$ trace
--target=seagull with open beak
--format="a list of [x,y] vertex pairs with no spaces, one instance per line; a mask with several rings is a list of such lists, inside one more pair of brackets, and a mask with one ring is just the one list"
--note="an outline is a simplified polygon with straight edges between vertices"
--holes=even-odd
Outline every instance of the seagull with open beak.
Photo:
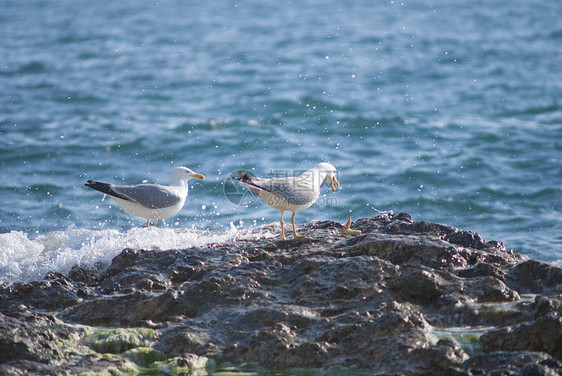
[[293,213],[291,219],[294,239],[304,236],[297,234],[295,224],[295,213],[309,208],[319,197],[322,183],[325,181],[329,184],[333,192],[340,186],[337,176],[337,171],[335,167],[329,163],[323,162],[297,176],[287,176],[268,178],[260,178],[254,177],[242,171],[238,171],[236,176],[232,178],[239,180],[245,186],[253,192],[257,194],[260,199],[268,205],[274,207],[281,213],[281,217],[280,221],[282,233],[282,240],[286,239],[285,234],[283,216],[285,211],[290,211]]

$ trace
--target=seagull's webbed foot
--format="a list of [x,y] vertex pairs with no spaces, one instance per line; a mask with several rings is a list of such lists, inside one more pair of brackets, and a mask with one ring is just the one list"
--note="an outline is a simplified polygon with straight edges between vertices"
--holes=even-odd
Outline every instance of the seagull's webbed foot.
[[296,231],[293,231],[293,234],[294,238],[298,239],[299,238],[304,238],[307,236],[305,235],[301,235],[296,233]]

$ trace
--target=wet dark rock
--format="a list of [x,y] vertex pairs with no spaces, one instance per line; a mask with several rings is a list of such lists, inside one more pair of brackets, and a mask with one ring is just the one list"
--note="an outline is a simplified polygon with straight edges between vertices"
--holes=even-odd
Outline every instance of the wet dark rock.
[[194,332],[183,326],[178,327],[174,326],[171,326],[164,330],[156,348],[157,349],[170,356],[183,356],[191,354],[215,353],[218,349],[215,345],[209,342],[209,336],[206,332],[198,333]]
[[415,221],[406,213],[357,220],[351,227],[363,233],[353,237],[341,236],[341,223],[326,221],[310,223],[299,229],[307,238],[242,240],[181,250],[123,250],[105,270],[74,267],[67,276],[50,272],[43,281],[0,286],[0,373],[60,374],[114,370],[124,372],[130,362],[146,368],[165,363],[188,372],[203,367],[208,356],[218,364],[256,363],[266,368],[310,368],[349,367],[387,375],[512,375],[555,374],[560,371],[562,327],[561,269],[506,250],[500,241],[485,242],[480,235],[435,223]]
[[174,291],[170,290],[160,294],[155,294],[139,291],[135,291],[129,294],[123,294],[111,295],[90,299],[77,304],[72,310],[65,311],[60,314],[61,318],[69,322],[86,324],[91,325],[138,325],[146,320],[161,321],[166,314],[174,305],[177,295]]
[[20,311],[12,311],[5,314],[0,314],[0,363],[3,363],[16,360],[24,360],[43,363],[60,364],[64,359],[64,355],[57,342],[59,338],[68,338],[70,333],[64,326],[56,324],[54,317],[50,316],[34,314],[22,308]]
[[521,288],[527,291],[535,293],[539,293],[543,291],[543,289],[553,289],[559,293],[562,293],[562,269],[536,260],[528,260],[519,264],[512,269],[512,274],[516,282],[520,284]]
[[456,273],[458,276],[466,278],[487,277],[494,277],[503,281],[505,274],[502,270],[490,264],[480,262],[475,265],[469,268],[463,269],[459,269]]
[[541,317],[530,323],[523,323],[513,327],[507,327],[497,330],[490,331],[482,336],[481,340],[484,351],[520,351],[524,350],[539,351],[547,353],[558,359],[562,359],[562,316],[552,313],[551,314]]
[[48,310],[59,310],[76,305],[87,294],[84,290],[77,286],[52,280],[44,280],[39,282],[21,283],[17,283],[4,288],[0,288],[0,302],[5,301],[7,302],[4,304],[21,303],[32,306],[37,309]]
[[549,314],[562,315],[562,299],[551,298],[543,296],[538,295],[533,303],[534,310],[534,314],[535,318],[541,317]]
[[453,231],[452,233],[448,233],[444,238],[451,243],[463,246],[469,248],[482,249],[486,247],[486,244],[483,238],[478,234],[474,232],[468,231]]
[[426,375],[441,375],[444,369],[460,364],[469,358],[468,354],[454,341],[446,340],[440,340],[433,346],[425,348],[417,348],[412,351],[412,355],[408,360],[408,368],[414,373]]
[[508,376],[533,376],[537,375],[552,376],[556,376],[562,374],[562,362],[542,352],[530,352],[526,351],[516,352],[509,352],[499,351],[495,352],[478,354],[468,359],[458,367],[451,367],[445,370],[442,376],[474,376],[479,375],[493,376],[497,375]]
[[391,288],[399,294],[403,299],[417,301],[415,302],[426,303],[435,302],[444,294],[445,290],[444,284],[446,283],[438,272],[437,272],[423,266],[407,273],[403,274],[392,282]]
[[506,302],[518,300],[520,297],[518,293],[507,286],[507,285],[497,278],[488,276],[489,277],[484,277],[474,278],[470,283],[470,287],[477,292],[477,300],[480,302],[500,302],[504,301]]
[[92,270],[78,266],[73,266],[69,272],[68,278],[74,282],[82,283],[88,285],[93,285],[97,283],[97,278],[95,272]]

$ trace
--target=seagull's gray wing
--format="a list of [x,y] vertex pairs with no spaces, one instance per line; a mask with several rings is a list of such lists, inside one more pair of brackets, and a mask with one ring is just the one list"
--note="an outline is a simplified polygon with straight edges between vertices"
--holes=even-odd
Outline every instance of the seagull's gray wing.
[[298,177],[280,177],[276,178],[253,178],[249,187],[250,189],[259,194],[258,190],[266,191],[284,198],[289,202],[295,203],[298,202],[308,202],[317,198],[318,194],[311,183],[308,179],[302,179]]
[[176,187],[151,184],[140,184],[142,185],[130,186],[111,185],[113,190],[120,195],[116,197],[135,202],[147,208],[154,209],[159,209],[169,207],[174,205],[181,201],[182,197],[180,193]]

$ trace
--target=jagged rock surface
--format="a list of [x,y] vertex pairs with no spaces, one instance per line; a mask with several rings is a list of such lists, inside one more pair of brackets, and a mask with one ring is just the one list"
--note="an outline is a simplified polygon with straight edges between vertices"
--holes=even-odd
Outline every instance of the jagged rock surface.
[[[90,366],[95,370],[124,367],[123,359],[104,358],[83,340],[85,327],[149,328],[153,333],[144,345],[160,357],[174,360],[173,364],[196,373],[207,358],[212,357],[217,364],[256,362],[267,368],[325,368],[337,366],[365,369],[374,374],[439,375],[556,374],[562,371],[562,322],[561,315],[562,269],[507,251],[501,242],[485,242],[479,234],[428,222],[416,222],[404,213],[357,220],[351,228],[363,231],[361,235],[350,237],[340,235],[341,224],[327,221],[307,224],[302,230],[309,237],[293,240],[265,239],[243,240],[197,248],[164,251],[124,250],[101,275],[76,266],[67,276],[50,272],[42,282],[23,283],[0,287],[0,373],[76,373]],[[488,328],[482,336],[472,340],[471,345],[449,333],[459,327]],[[76,356],[78,345],[85,346],[87,356]]]

